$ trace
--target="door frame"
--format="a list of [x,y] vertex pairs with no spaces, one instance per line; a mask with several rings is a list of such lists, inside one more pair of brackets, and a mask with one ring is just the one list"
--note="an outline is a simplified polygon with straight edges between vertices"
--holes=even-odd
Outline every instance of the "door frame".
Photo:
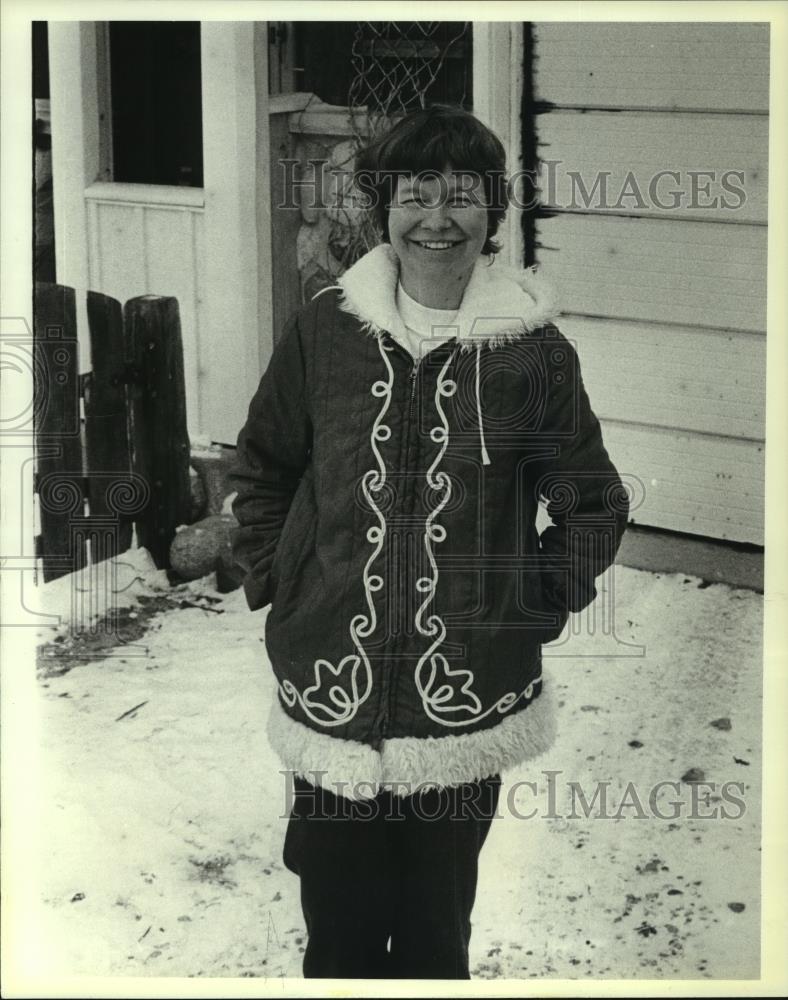
[[[524,28],[522,22],[473,22],[473,91],[474,113],[498,135],[507,151],[507,171],[510,178],[523,169],[522,122],[521,118],[523,91]],[[499,231],[503,246],[500,255],[510,266],[522,268],[524,259],[524,240],[522,226],[522,210],[511,204]]]

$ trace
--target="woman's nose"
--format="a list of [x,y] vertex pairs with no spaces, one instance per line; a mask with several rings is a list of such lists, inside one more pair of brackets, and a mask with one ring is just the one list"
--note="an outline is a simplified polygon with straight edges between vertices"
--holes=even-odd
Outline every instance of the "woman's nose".
[[442,230],[451,227],[452,223],[445,204],[432,206],[426,210],[423,224],[427,229]]

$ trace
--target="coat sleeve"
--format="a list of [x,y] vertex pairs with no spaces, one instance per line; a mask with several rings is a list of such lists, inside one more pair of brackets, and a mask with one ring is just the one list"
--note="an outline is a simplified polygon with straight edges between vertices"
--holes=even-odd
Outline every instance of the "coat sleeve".
[[613,563],[627,524],[629,507],[627,491],[604,445],[599,422],[592,409],[582,378],[579,359],[575,350],[565,337],[553,330],[558,337],[547,342],[547,393],[541,441],[548,456],[537,463],[537,491],[546,502],[546,509],[552,523],[540,536],[540,574],[543,608],[554,615],[555,626],[547,628],[544,641],[550,641],[559,635],[570,612],[581,612],[597,595],[595,580]]
[[227,480],[237,494],[233,504],[233,512],[238,522],[232,540],[234,558],[246,573],[244,587],[249,607],[254,610],[264,607],[272,601],[271,570],[277,545],[298,484],[308,464],[312,443],[312,428],[307,399],[307,381],[298,318],[293,317],[275,348],[268,367],[250,404],[247,420],[238,438],[235,464]]

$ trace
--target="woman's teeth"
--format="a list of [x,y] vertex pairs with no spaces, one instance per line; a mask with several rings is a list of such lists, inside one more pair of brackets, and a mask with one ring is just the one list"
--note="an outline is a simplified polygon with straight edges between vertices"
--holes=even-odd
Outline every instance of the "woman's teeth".
[[442,250],[449,249],[455,245],[455,243],[448,241],[432,241],[428,242],[424,241],[417,241],[417,243],[420,247],[432,250]]

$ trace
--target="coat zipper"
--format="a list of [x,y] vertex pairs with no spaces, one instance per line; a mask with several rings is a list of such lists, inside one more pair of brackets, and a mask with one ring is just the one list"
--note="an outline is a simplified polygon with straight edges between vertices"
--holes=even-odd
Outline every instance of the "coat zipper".
[[410,399],[408,415],[408,446],[410,442],[410,426],[412,419],[413,405],[414,405],[417,374],[420,361],[414,361],[410,375]]
[[[406,431],[406,441],[405,460],[407,473],[408,458],[411,442],[411,430],[415,400],[418,372],[422,359],[413,359],[411,370],[409,375],[410,387]],[[380,724],[380,735],[376,743],[377,750],[387,737],[391,714],[392,693],[394,686],[390,672],[386,677],[386,689],[384,693],[384,708]],[[396,668],[396,657],[403,644],[403,640],[394,643],[392,666],[392,673]]]
[[[392,666],[386,678],[386,687],[384,693],[384,706],[380,726],[379,744],[386,739],[391,716],[391,709],[392,695],[394,686],[392,673],[396,670],[397,655],[401,647],[402,638],[394,643],[393,650]],[[415,400],[418,371],[420,360],[413,360],[409,378],[410,387],[406,428],[405,461],[407,469],[411,440],[411,430]]]

